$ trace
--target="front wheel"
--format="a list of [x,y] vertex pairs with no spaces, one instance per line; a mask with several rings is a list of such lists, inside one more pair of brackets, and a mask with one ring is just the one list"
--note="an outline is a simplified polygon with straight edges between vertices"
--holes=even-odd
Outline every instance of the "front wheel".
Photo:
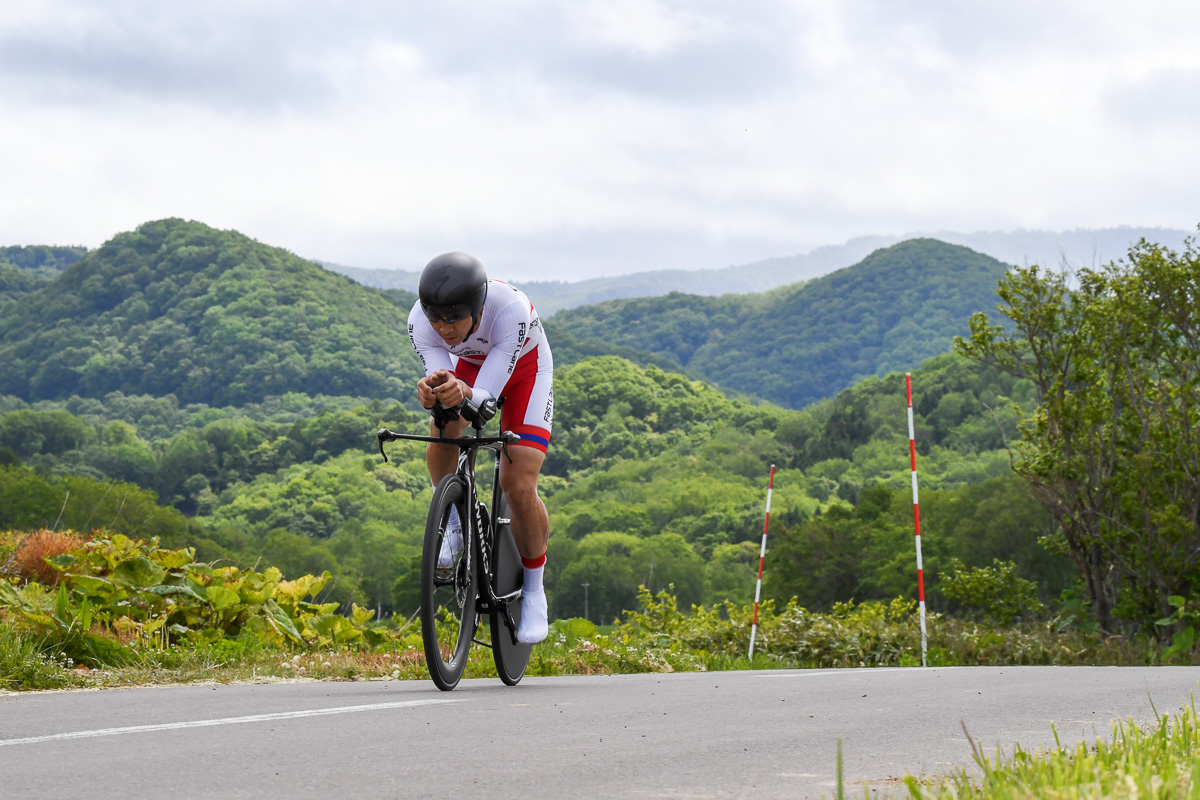
[[[434,493],[427,521],[421,566],[421,617],[424,648],[428,670],[432,679],[439,689],[449,691],[457,685],[464,671],[475,628],[476,594],[473,571],[468,565],[467,548],[471,544],[466,536],[467,516],[465,512],[466,485],[458,475],[448,475],[440,481]],[[438,570],[438,560],[451,508],[457,508],[464,535],[464,549],[456,556],[450,569]]]
[[[520,621],[520,597],[508,605],[511,628],[502,609],[492,612],[489,621],[493,656],[499,677],[506,685],[514,686],[522,679],[530,659],[532,646],[515,641],[515,633]],[[498,490],[499,499],[496,504],[494,525],[495,537],[492,549],[492,566],[493,584],[497,597],[517,591],[523,584],[523,569],[509,520],[510,513],[507,500]]]

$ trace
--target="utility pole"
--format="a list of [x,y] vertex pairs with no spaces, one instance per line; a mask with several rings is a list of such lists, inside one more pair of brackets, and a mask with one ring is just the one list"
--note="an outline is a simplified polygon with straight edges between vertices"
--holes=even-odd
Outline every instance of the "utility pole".
[[580,584],[583,587],[585,595],[585,601],[584,618],[589,620],[588,605],[588,588],[591,584],[585,582]]

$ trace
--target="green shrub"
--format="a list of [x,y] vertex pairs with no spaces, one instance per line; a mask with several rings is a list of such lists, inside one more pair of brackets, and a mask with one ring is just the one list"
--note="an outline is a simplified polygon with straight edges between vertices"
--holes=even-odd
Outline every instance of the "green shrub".
[[942,578],[941,591],[947,598],[979,610],[987,617],[1007,627],[1017,616],[1037,617],[1043,615],[1047,609],[1038,598],[1035,583],[1017,576],[1017,564],[995,558],[992,566],[967,569],[959,562],[955,561],[951,573]]

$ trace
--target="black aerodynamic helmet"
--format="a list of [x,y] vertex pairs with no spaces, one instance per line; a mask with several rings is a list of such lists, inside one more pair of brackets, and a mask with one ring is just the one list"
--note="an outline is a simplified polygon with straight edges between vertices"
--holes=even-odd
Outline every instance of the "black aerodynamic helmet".
[[424,267],[419,284],[419,297],[422,310],[431,322],[439,320],[452,323],[469,316],[474,320],[472,333],[479,323],[479,319],[487,294],[487,275],[481,261],[463,252],[449,252],[435,257]]

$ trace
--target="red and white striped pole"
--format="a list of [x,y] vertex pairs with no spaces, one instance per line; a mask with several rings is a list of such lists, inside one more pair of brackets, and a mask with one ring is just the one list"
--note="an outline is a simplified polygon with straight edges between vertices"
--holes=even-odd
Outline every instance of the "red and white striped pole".
[[926,612],[923,573],[919,511],[914,422],[912,399],[911,373],[906,373],[907,412],[910,448],[913,501],[914,509],[915,535],[921,638],[921,662],[923,667],[927,665],[926,660],[927,645]]
[[767,535],[775,466],[771,464],[763,530],[760,552],[760,561],[756,587],[752,625],[749,649],[749,659],[753,658],[762,582],[763,568],[765,557]]

